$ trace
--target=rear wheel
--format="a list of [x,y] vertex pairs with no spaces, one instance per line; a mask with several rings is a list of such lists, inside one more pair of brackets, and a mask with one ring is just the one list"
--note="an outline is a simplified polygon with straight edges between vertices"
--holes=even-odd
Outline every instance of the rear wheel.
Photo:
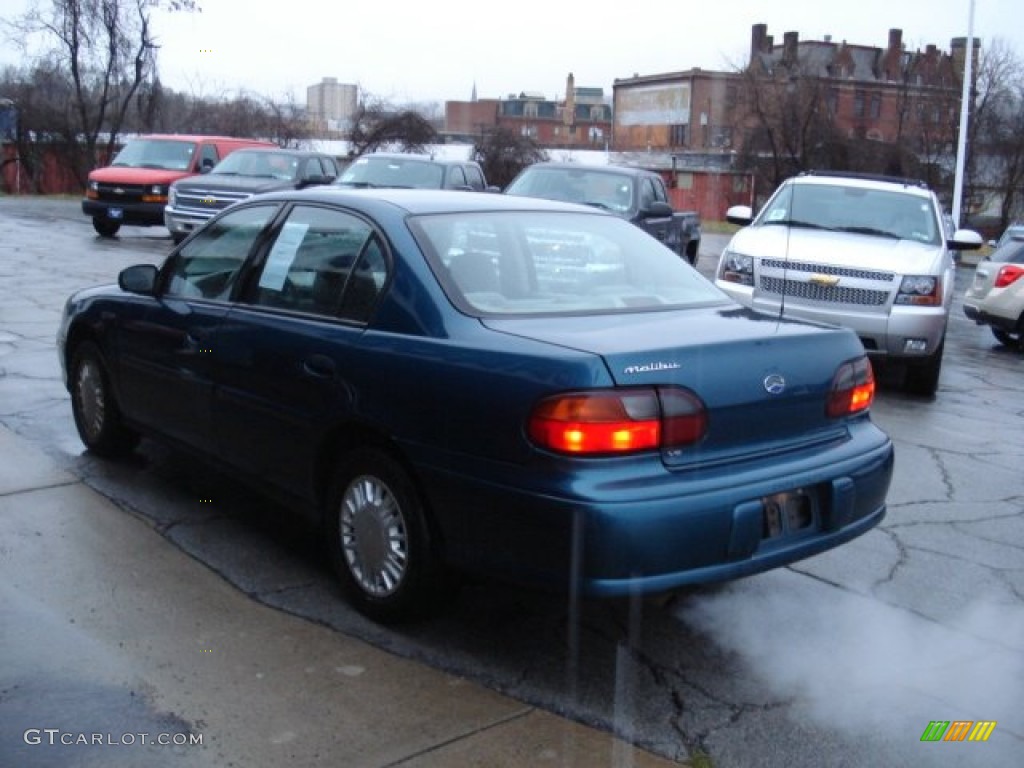
[[98,348],[91,340],[80,343],[74,353],[70,367],[71,398],[74,420],[81,439],[89,451],[104,457],[115,457],[124,455],[132,451],[138,443],[139,435],[123,425],[120,411],[110,384],[109,376]]
[[92,221],[94,229],[101,237],[114,237],[119,230],[121,224],[97,217],[93,217]]
[[449,582],[435,551],[423,504],[412,480],[401,464],[384,451],[369,449],[349,453],[342,457],[334,476],[329,496],[326,523],[329,554],[346,596],[361,613],[382,623],[395,623],[423,617],[437,606],[448,591]]
[[904,386],[906,391],[912,394],[924,396],[934,396],[937,390],[941,369],[944,346],[944,339],[936,351],[925,360],[908,364]]
[[1020,331],[1012,332],[997,328],[991,328],[992,332],[997,341],[1005,346],[1019,349],[1024,348],[1024,338]]

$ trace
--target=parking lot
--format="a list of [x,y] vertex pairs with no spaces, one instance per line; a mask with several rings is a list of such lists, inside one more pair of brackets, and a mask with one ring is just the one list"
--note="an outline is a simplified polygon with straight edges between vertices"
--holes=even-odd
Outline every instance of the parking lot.
[[[898,388],[899,371],[882,369],[873,416],[896,444],[896,467],[887,516],[879,528],[835,550],[777,571],[721,586],[688,591],[663,600],[574,604],[562,597],[482,582],[468,584],[451,610],[437,620],[396,631],[372,624],[343,604],[312,533],[283,528],[274,507],[220,476],[193,468],[181,457],[147,441],[132,461],[112,464],[84,454],[74,428],[67,393],[62,389],[54,339],[64,298],[78,287],[114,280],[120,268],[137,262],[159,263],[172,246],[165,229],[124,229],[117,240],[98,239],[75,202],[2,198],[0,202],[0,422],[125,511],[125,521],[141,518],[256,604],[308,619],[333,633],[360,638],[393,654],[479,683],[516,700],[590,724],[670,759],[716,766],[1016,765],[1024,743],[1024,411],[1020,405],[1024,354],[997,346],[989,331],[966,320],[958,304],[972,269],[960,267],[939,393],[933,401],[910,397]],[[935,721],[996,721],[990,740],[983,743],[921,742],[922,733]],[[708,234],[702,245],[699,269],[709,276],[726,238]],[[0,566],[13,545],[0,539]]]

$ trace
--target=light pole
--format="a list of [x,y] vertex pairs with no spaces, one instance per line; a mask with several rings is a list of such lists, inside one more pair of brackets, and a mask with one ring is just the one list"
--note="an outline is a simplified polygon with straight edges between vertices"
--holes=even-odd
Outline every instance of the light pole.
[[958,143],[953,200],[952,218],[956,228],[961,227],[961,216],[963,189],[963,180],[966,156],[970,98],[972,88],[974,47],[973,40],[973,27],[975,0],[969,0],[968,34],[966,43],[965,64],[962,88]]

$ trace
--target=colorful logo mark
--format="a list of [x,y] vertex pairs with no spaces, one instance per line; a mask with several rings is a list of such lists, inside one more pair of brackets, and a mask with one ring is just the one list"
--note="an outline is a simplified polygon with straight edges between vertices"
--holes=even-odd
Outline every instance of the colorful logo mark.
[[976,741],[983,742],[988,740],[997,725],[997,721],[930,721],[921,737],[921,741],[933,742],[938,741]]

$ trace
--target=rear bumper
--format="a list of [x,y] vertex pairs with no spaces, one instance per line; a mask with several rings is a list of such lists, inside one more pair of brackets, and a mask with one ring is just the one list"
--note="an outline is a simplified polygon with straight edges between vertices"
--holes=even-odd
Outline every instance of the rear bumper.
[[[421,468],[426,496],[437,521],[446,556],[453,565],[474,570],[496,570],[506,577],[601,597],[663,592],[687,585],[733,579],[765,571],[823,552],[865,533],[882,520],[893,469],[893,447],[887,436],[867,421],[847,443],[808,456],[729,468],[713,474],[663,472],[660,480],[629,482],[626,492],[619,482],[572,483],[592,490],[584,496],[570,497],[531,492],[527,487],[482,482],[480,473]],[[764,500],[771,495],[801,490],[814,500],[812,524],[777,535],[767,535]]]
[[979,325],[986,325],[1013,333],[1018,331],[1018,319],[995,315],[983,309],[978,306],[965,303],[963,309],[965,315]]
[[122,204],[86,199],[82,199],[82,212],[89,217],[123,224],[141,226],[162,226],[164,222],[163,217],[164,203],[126,203]]

